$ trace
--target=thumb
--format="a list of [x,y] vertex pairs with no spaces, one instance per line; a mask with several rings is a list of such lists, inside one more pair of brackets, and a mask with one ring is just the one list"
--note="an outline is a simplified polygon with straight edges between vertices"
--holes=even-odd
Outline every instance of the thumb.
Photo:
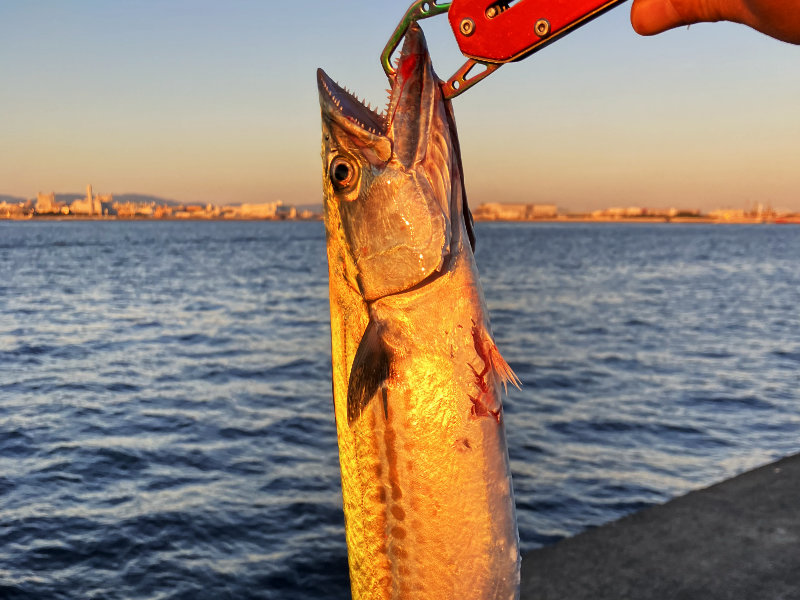
[[746,25],[776,39],[795,44],[800,44],[800,6],[796,0],[634,0],[631,11],[631,22],[636,32],[643,35],[652,35],[678,26],[696,23],[726,20]]
[[631,11],[631,22],[635,31],[642,35],[653,35],[675,27],[701,22],[708,22],[724,20],[741,21],[741,4],[737,2],[728,2],[716,0],[634,0]]

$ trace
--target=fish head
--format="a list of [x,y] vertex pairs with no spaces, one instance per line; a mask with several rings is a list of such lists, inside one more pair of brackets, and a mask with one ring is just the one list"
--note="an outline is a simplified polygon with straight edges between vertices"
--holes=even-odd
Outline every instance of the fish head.
[[320,69],[318,74],[323,136],[322,153],[326,216],[336,214],[343,233],[343,238],[357,271],[355,277],[363,297],[368,302],[392,294],[400,293],[442,273],[461,244],[461,222],[465,205],[458,145],[450,103],[443,97],[439,79],[434,72],[422,30],[414,24],[407,32],[391,86],[388,108],[382,115],[366,106],[351,93],[337,84]]

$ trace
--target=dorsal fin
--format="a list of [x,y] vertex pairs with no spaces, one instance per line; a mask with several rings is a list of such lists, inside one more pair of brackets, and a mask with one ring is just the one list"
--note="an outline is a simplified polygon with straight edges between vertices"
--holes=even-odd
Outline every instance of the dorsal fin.
[[[474,220],[467,201],[466,192],[463,192],[463,203],[464,219],[471,248],[474,254],[476,244],[476,240],[474,228]],[[462,189],[463,187],[463,176],[462,178]]]
[[379,325],[374,321],[370,319],[356,352],[351,370],[348,384],[347,407],[348,422],[351,426],[359,417],[380,388],[384,385],[390,374],[390,354],[388,348],[381,338]]
[[468,203],[464,180],[464,174],[460,146],[452,105],[451,101],[445,101],[445,105],[447,118],[450,134],[458,169],[462,196],[461,201],[462,215],[472,251],[475,252],[476,242],[476,238],[474,228],[474,221]]

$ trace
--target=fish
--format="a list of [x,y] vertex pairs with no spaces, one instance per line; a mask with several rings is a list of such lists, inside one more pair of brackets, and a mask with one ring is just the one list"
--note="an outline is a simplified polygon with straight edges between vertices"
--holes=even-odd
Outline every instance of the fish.
[[405,34],[385,112],[377,112],[319,69],[317,75],[322,121],[322,174],[329,282],[333,390],[351,590],[353,600],[515,600],[519,594],[520,562],[519,543],[502,405],[507,383],[520,384],[495,344],[473,253],[474,231],[465,193],[462,162],[452,106],[442,93],[421,28],[415,24]]

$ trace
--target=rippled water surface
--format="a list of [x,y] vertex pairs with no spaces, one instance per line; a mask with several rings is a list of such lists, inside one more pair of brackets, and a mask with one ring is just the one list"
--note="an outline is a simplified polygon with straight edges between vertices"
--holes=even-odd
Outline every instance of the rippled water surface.
[[[330,357],[324,234],[321,223],[227,222],[0,222],[0,598],[108,599],[345,598],[349,596],[335,435],[330,396]],[[793,227],[745,226],[478,224],[478,260],[498,344],[524,385],[506,401],[506,418],[523,548],[527,550],[800,450],[800,310],[800,231]]]

